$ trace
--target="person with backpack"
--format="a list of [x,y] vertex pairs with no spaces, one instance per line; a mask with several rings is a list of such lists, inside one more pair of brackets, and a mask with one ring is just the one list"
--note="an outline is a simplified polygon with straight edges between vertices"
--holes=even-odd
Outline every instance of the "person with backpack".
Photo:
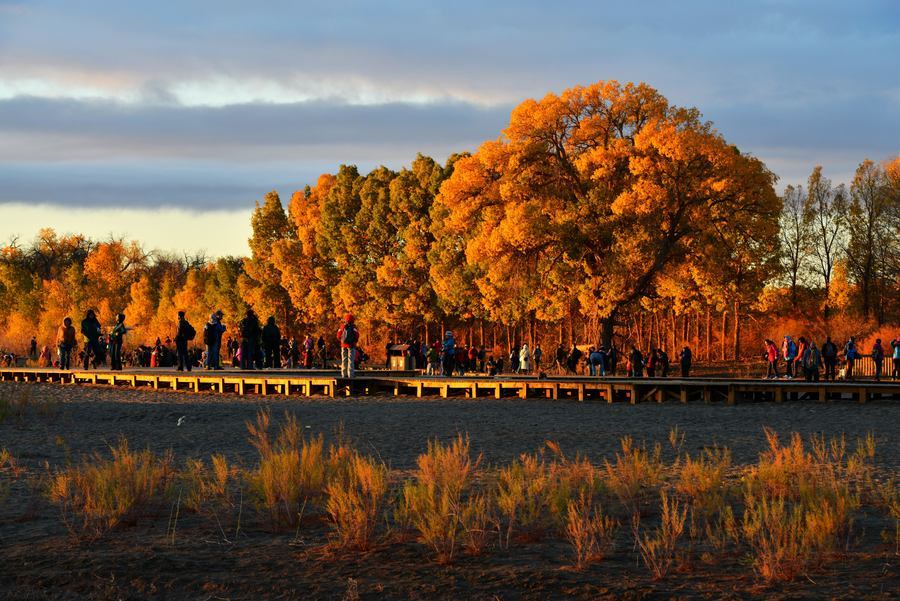
[[629,358],[630,360],[630,371],[629,376],[636,378],[643,378],[644,359],[642,353],[634,344]]
[[603,374],[602,368],[603,358],[602,354],[599,349],[593,347],[589,347],[588,356],[589,376],[602,376]]
[[354,315],[347,313],[342,324],[337,332],[337,338],[340,343],[341,353],[341,377],[346,378],[353,378],[355,375],[356,353],[359,339],[359,331],[355,324]]
[[272,369],[281,368],[280,354],[281,336],[280,330],[277,326],[274,316],[269,316],[266,324],[262,330],[262,341],[265,354],[265,367]]
[[63,324],[58,328],[56,343],[57,341],[59,356],[59,366],[61,370],[70,370],[70,357],[77,343],[76,338],[76,333],[75,329],[72,325],[72,319],[68,316],[63,320]]
[[797,357],[798,351],[796,343],[792,339],[790,335],[786,335],[783,340],[782,347],[782,354],[786,364],[786,379],[791,379],[795,376],[794,363]]
[[259,342],[261,331],[259,320],[252,308],[248,308],[243,319],[239,323],[239,333],[241,340],[241,345],[240,349],[241,353],[240,366],[241,370],[256,370]]
[[188,343],[194,339],[196,335],[196,329],[186,320],[184,311],[178,311],[177,316],[177,325],[174,340],[176,348],[176,371],[192,371],[192,363],[189,357],[188,348]]
[[858,357],[858,353],[855,342],[855,339],[852,335],[844,347],[844,355],[846,362],[845,380],[850,382],[853,378],[853,369],[855,362]]
[[125,319],[126,317],[124,313],[118,313],[116,322],[111,331],[109,338],[109,343],[111,370],[118,371],[122,371],[122,350],[123,340],[129,329],[125,325]]
[[217,370],[222,369],[220,362],[220,348],[222,336],[226,330],[226,326],[220,321],[224,315],[221,310],[217,310],[215,313],[211,314],[209,320],[204,327],[204,343],[207,347],[206,370]]
[[777,364],[778,360],[778,350],[774,341],[770,339],[765,339],[765,345],[766,351],[764,355],[767,361],[768,366],[766,379],[777,379],[780,377]]
[[875,372],[874,374],[876,382],[880,380],[882,373],[884,357],[885,355],[883,346],[880,338],[878,338],[873,346],[871,354],[875,367]]
[[821,357],[825,368],[824,379],[833,381],[836,379],[836,368],[838,355],[838,351],[837,347],[828,335],[825,342],[820,350]]
[[821,355],[820,351],[812,340],[805,341],[804,350],[800,360],[804,371],[805,379],[808,382],[819,382],[819,370],[821,363]]
[[83,365],[84,370],[88,370],[92,358],[94,359],[95,367],[98,360],[103,354],[100,344],[100,340],[102,336],[102,327],[93,310],[89,309],[81,323],[81,333],[85,338]]

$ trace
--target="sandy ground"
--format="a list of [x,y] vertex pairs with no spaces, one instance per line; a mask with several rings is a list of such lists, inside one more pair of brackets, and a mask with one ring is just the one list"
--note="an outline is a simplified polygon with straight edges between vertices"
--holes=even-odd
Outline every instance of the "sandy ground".
[[[713,445],[729,446],[735,463],[753,462],[764,445],[764,425],[783,433],[845,435],[850,442],[872,431],[878,440],[879,470],[896,475],[900,469],[900,405],[897,401],[811,403],[693,404],[638,405],[507,399],[396,399],[388,396],[351,399],[261,397],[49,385],[1,383],[0,396],[28,398],[45,406],[25,420],[8,419],[0,425],[0,448],[10,449],[30,476],[16,479],[5,473],[9,491],[0,500],[0,599],[210,598],[235,599],[354,598],[354,589],[361,598],[446,599],[667,598],[896,598],[900,590],[900,558],[875,554],[832,564],[814,577],[771,590],[758,585],[743,557],[729,559],[712,573],[708,569],[673,575],[663,582],[652,582],[629,548],[583,572],[573,572],[567,547],[560,541],[545,541],[508,550],[494,549],[481,559],[464,557],[450,567],[435,565],[417,542],[390,543],[361,558],[320,558],[325,528],[313,519],[303,533],[273,533],[250,518],[237,542],[196,515],[185,517],[174,546],[166,536],[168,508],[90,544],[73,542],[40,490],[40,476],[86,454],[103,451],[121,435],[134,447],[173,451],[178,461],[222,452],[233,462],[252,466],[256,453],[247,441],[245,421],[253,419],[260,406],[270,407],[274,418],[286,411],[294,412],[309,432],[330,436],[341,428],[359,449],[379,456],[395,469],[410,469],[430,438],[450,439],[460,432],[470,434],[473,449],[489,463],[502,463],[554,439],[567,454],[581,453],[596,463],[613,456],[624,434],[650,442],[665,442],[672,426],[685,433],[687,452]],[[860,534],[877,543],[878,532]]]

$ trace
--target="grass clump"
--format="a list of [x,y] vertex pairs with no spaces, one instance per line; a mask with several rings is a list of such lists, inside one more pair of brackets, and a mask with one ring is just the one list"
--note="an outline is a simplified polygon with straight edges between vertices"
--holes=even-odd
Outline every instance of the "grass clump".
[[640,505],[643,498],[648,495],[656,493],[660,485],[664,467],[661,457],[661,446],[657,443],[652,451],[648,451],[645,445],[637,448],[630,436],[625,436],[620,440],[621,452],[616,454],[614,463],[604,460],[605,482],[608,487],[616,496],[624,507],[631,513],[640,512]]
[[346,462],[346,467],[326,488],[327,499],[326,509],[331,520],[332,537],[330,542],[334,547],[346,550],[366,551],[371,548],[375,539],[376,526],[384,511],[386,497],[388,490],[388,470],[385,465],[370,458],[355,454]]
[[172,457],[170,453],[158,458],[148,450],[132,451],[126,439],[122,438],[111,449],[111,458],[107,459],[97,455],[85,460],[79,465],[67,468],[52,475],[49,486],[49,499],[59,507],[64,522],[71,532],[78,537],[95,538],[129,520],[136,519],[140,513],[156,496],[161,494],[172,477]]
[[588,494],[582,493],[577,500],[572,500],[568,503],[565,535],[575,554],[575,568],[581,570],[591,562],[601,560],[612,551],[619,522],[604,514],[601,506],[595,505]]
[[652,534],[640,536],[638,542],[641,558],[657,580],[664,578],[668,573],[676,557],[677,545],[684,532],[688,508],[678,501],[664,491],[660,493],[661,505],[661,523]]
[[464,520],[465,516],[480,513],[476,505],[485,503],[476,495],[470,495],[476,471],[481,461],[481,455],[474,459],[470,455],[470,443],[467,436],[458,435],[450,444],[445,445],[436,440],[429,441],[427,452],[418,457],[414,478],[404,483],[402,493],[402,504],[399,512],[401,522],[410,526],[418,532],[419,540],[433,549],[440,564],[451,562],[457,549],[467,532],[467,525]]

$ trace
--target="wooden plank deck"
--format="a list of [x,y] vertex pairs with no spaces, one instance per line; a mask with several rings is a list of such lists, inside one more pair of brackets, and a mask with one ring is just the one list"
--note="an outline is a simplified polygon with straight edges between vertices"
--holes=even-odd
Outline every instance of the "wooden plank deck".
[[474,376],[446,378],[421,376],[410,372],[367,371],[352,380],[341,379],[337,371],[209,371],[177,372],[162,369],[113,372],[106,370],[93,371],[22,368],[0,368],[0,381],[103,385],[202,392],[269,395],[342,396],[386,393],[398,396],[428,396],[501,399],[509,397],[583,401],[622,402],[723,402],[729,404],[751,401],[775,401],[815,400],[822,402],[852,399],[862,403],[872,399],[900,399],[900,382],[863,380],[848,382],[808,382],[797,380],[734,379],[720,378],[664,378],[642,379],[563,376],[542,379],[524,376]]

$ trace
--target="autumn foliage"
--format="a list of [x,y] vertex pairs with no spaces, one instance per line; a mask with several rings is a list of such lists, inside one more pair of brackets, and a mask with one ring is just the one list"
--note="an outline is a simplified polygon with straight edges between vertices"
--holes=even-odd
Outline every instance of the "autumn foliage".
[[365,346],[390,338],[432,339],[451,326],[462,342],[501,347],[524,341],[594,344],[600,341],[675,349],[686,343],[699,359],[734,358],[757,353],[756,340],[784,333],[845,336],[884,332],[900,318],[897,292],[900,269],[900,157],[881,165],[864,160],[849,187],[833,185],[816,166],[807,187],[789,186],[781,196],[775,191],[776,178],[759,159],[730,144],[696,109],[673,106],[650,85],[603,81],[520,103],[505,130],[472,153],[453,154],[443,165],[422,154],[398,172],[382,166],[365,175],[347,164],[292,195],[286,208],[277,192],[268,192],[252,214],[248,258],[177,257],[145,251],[138,243],[114,239],[98,242],[43,230],[29,246],[13,241],[0,251],[0,345],[20,347],[36,333],[41,344],[52,344],[59,321],[94,307],[106,325],[122,310],[136,329],[128,343],[146,342],[172,334],[177,309],[199,325],[218,307],[233,319],[250,305],[262,316],[274,315],[288,334],[330,331],[337,316],[351,310],[361,323]]

